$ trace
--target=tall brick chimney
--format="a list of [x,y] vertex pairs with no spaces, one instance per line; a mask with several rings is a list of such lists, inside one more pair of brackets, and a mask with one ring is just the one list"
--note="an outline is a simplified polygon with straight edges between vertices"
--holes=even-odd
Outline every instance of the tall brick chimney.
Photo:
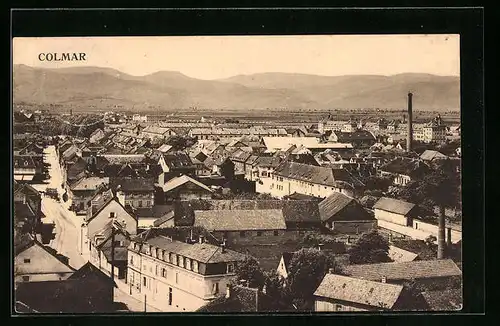
[[410,91],[408,94],[408,112],[407,131],[407,137],[406,148],[407,152],[411,152],[412,150],[413,131],[412,126],[412,97],[413,95]]

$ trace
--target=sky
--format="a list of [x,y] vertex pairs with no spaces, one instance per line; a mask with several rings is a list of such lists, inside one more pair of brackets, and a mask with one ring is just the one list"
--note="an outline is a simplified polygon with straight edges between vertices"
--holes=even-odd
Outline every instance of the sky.
[[[459,35],[437,34],[423,35],[326,35],[304,36],[199,36],[177,37],[121,37],[13,38],[13,64],[23,64],[34,67],[56,68],[78,66],[92,66],[113,68],[125,73],[137,76],[145,75],[159,71],[178,71],[190,77],[211,80],[231,77],[236,75],[269,72],[297,73],[332,76],[365,74],[390,75],[409,72],[456,76],[460,76],[460,52]],[[60,62],[38,61],[39,53],[86,53],[86,61]]]

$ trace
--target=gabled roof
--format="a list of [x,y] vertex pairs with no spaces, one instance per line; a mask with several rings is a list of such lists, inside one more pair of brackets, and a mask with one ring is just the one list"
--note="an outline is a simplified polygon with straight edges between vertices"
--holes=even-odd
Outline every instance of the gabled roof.
[[186,168],[193,168],[194,166],[192,161],[188,154],[180,152],[176,152],[178,153],[166,154],[162,154],[163,159],[168,167],[171,169]]
[[446,159],[449,157],[437,151],[431,150],[425,150],[420,156],[421,159],[425,161],[431,161],[435,159]]
[[174,209],[173,205],[155,205],[151,207],[132,207],[132,209],[134,213],[138,218],[145,217],[151,217],[156,218],[158,219],[163,217],[174,210]]
[[[48,254],[49,260],[39,261],[37,265],[30,264],[26,271],[22,266],[18,266],[20,274],[29,273],[70,273],[75,271],[75,269],[64,262],[56,255],[56,251],[49,247],[44,246],[43,244],[32,238],[32,241],[27,241],[21,250],[21,247],[15,256],[17,256],[23,252],[29,249],[34,246],[40,247],[43,251]],[[58,262],[58,269],[54,270],[53,262]]]
[[163,190],[164,192],[168,192],[173,190],[187,183],[191,183],[203,189],[208,192],[212,193],[213,191],[208,187],[202,183],[186,175],[182,175],[182,176],[177,177],[170,180],[166,183],[163,186]]
[[392,309],[402,294],[403,289],[403,285],[395,285],[386,283],[369,281],[350,277],[333,274],[326,274],[321,283],[314,293],[315,296],[323,297],[338,300],[385,309]]
[[361,278],[368,280],[380,281],[384,276],[389,280],[408,280],[415,279],[434,278],[456,276],[461,276],[462,272],[451,259],[446,259],[442,260],[424,260],[405,262],[398,262],[382,263],[368,264],[350,265],[345,267],[345,272],[352,277]]
[[126,177],[122,178],[110,178],[110,186],[115,189],[119,188],[120,191],[129,192],[151,192],[155,190],[154,185],[154,180],[150,178],[133,178]]
[[319,209],[318,204],[318,200],[314,199],[304,200],[290,200],[292,199],[283,201],[283,206],[282,210],[286,223],[309,223],[320,224],[321,222]]
[[210,231],[234,231],[257,230],[286,230],[286,225],[282,210],[276,209],[269,209],[265,210],[215,210],[195,211],[195,226],[201,226]]
[[157,151],[164,153],[168,152],[173,146],[166,144],[162,144],[158,149],[157,147]]
[[353,198],[338,192],[334,192],[329,196],[319,203],[319,208],[320,216],[322,221],[327,221],[332,219],[336,221],[342,221],[349,220],[347,221],[374,220],[374,218]]
[[[206,264],[215,263],[243,261],[247,256],[229,249],[225,249],[222,253],[222,247],[213,245],[206,243],[198,243],[190,244],[173,240],[163,236],[157,236],[146,241],[145,244],[192,259]],[[144,245],[141,250],[144,251]]]
[[411,252],[401,248],[392,245],[390,246],[389,247],[388,256],[395,262],[404,262],[411,261],[415,260],[418,256],[418,254],[416,253]]
[[399,174],[404,175],[413,176],[426,171],[430,168],[423,162],[417,159],[411,159],[402,157],[398,157],[384,165],[380,167],[380,170],[386,172]]
[[94,190],[98,189],[101,185],[109,184],[109,178],[105,177],[106,178],[94,177],[87,177],[79,180],[73,184],[70,187],[72,191],[87,190]]
[[109,283],[111,285],[116,286],[116,284],[113,284],[111,278],[97,267],[90,262],[87,262],[70,276],[68,279],[74,280],[92,278],[97,278],[101,280],[101,281],[105,283]]
[[161,217],[154,221],[153,226],[155,227],[159,227],[166,222],[170,220],[175,218],[175,212],[173,211],[171,211],[165,214]]
[[400,200],[386,197],[382,197],[373,205],[373,209],[378,209],[386,211],[393,213],[404,215],[406,216],[410,211],[417,206],[415,204]]

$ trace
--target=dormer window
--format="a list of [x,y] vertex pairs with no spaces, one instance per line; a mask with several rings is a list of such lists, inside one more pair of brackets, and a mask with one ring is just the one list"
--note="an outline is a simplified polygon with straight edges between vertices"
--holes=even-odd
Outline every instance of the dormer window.
[[189,270],[192,270],[191,261],[189,258],[186,258],[185,261],[185,268]]
[[196,261],[192,261],[192,270],[197,273],[198,273],[198,262]]
[[184,257],[180,256],[179,257],[178,265],[181,267],[184,267]]
[[155,259],[157,256],[157,251],[156,250],[152,250],[152,255]]
[[115,218],[116,217],[115,212],[110,212],[109,214],[109,218]]

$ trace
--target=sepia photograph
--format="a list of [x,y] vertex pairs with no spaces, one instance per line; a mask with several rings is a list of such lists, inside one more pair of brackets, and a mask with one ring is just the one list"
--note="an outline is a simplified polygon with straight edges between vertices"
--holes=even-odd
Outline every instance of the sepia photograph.
[[12,41],[13,296],[17,314],[58,313],[302,313],[413,312],[460,311],[463,307],[460,34],[388,34],[331,35],[309,35],[14,37]]

